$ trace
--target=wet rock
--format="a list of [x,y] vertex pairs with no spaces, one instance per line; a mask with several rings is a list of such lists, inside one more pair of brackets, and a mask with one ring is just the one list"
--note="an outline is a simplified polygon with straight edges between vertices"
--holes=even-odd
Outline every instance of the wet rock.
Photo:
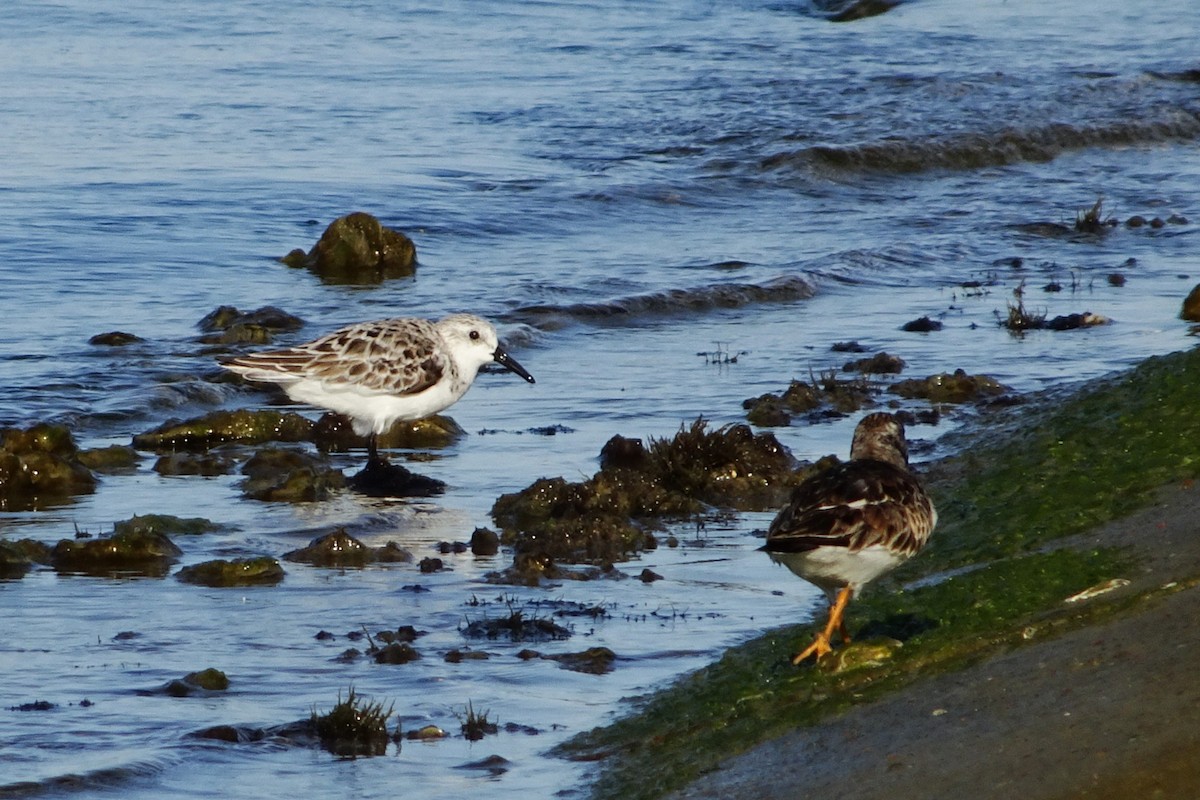
[[926,316],[924,316],[904,324],[900,329],[906,332],[920,332],[925,333],[939,331],[943,329],[943,323]]
[[345,486],[346,482],[344,475],[313,456],[293,450],[267,448],[258,452],[243,465],[242,472],[247,476],[242,485],[243,494],[250,499],[275,502],[311,502],[327,499],[331,493]]
[[88,341],[90,345],[100,346],[119,347],[142,342],[145,340],[133,334],[120,331],[112,331],[92,336]]
[[955,404],[971,402],[1003,394],[1012,390],[987,376],[971,376],[961,369],[957,369],[953,374],[943,373],[930,376],[924,379],[911,379],[898,382],[889,387],[889,391],[909,399],[918,398],[926,399],[934,403],[948,403]]
[[50,711],[58,706],[52,702],[41,700],[34,701],[20,704],[16,706],[10,706],[8,710],[21,712],[42,711]]
[[94,492],[97,482],[90,470],[79,461],[79,452],[68,429],[61,425],[38,424],[26,429],[13,428],[0,430],[0,511],[34,510],[48,505],[66,502],[71,496]]
[[593,647],[581,652],[543,656],[544,659],[556,661],[564,668],[572,671],[590,674],[605,674],[612,671],[617,657],[613,651],[606,647]]
[[420,653],[407,642],[393,642],[375,650],[368,650],[368,654],[373,656],[376,663],[397,665],[404,664],[420,659]]
[[1138,215],[1134,215],[1127,220],[1126,225],[1130,228],[1139,228],[1144,226],[1149,223],[1144,216]]
[[514,642],[527,641],[547,641],[568,639],[571,635],[571,630],[545,617],[528,617],[519,609],[511,612],[507,617],[478,619],[470,622],[461,628],[462,635],[471,638],[498,639],[502,637]]
[[614,435],[602,448],[599,459],[601,469],[618,469],[622,468],[641,469],[647,466],[649,456],[641,439]]
[[110,537],[90,539],[60,540],[51,551],[50,561],[55,571],[101,576],[127,574],[161,577],[167,573],[171,564],[182,555],[182,551],[166,536],[159,532],[135,531],[126,533],[115,533]]
[[555,563],[553,559],[540,552],[516,554],[512,565],[506,569],[487,573],[484,579],[491,584],[537,587],[548,583],[564,581],[587,581],[605,578],[618,579],[626,577],[609,562],[597,567],[565,567]]
[[226,560],[222,559],[211,560],[182,568],[176,575],[177,579],[182,582],[216,588],[272,585],[277,584],[283,580],[285,573],[281,565],[273,558],[265,557]]
[[830,348],[832,352],[865,353],[868,349],[855,340],[834,343]]
[[406,643],[414,642],[419,637],[426,635],[427,631],[417,630],[413,625],[403,625],[398,627],[395,631],[379,631],[374,637],[385,644],[390,644],[395,642]]
[[236,460],[229,456],[211,453],[178,452],[160,456],[152,467],[154,472],[164,476],[194,475],[212,477],[231,473],[236,465]]
[[432,741],[445,738],[449,735],[446,731],[435,725],[430,724],[408,732],[406,738],[419,741]]
[[880,352],[868,358],[854,360],[843,365],[843,371],[877,375],[886,374],[900,374],[906,365],[903,359],[884,352]]
[[1091,327],[1108,324],[1112,321],[1108,318],[1091,312],[1084,312],[1058,316],[1052,319],[1044,325],[1048,329],[1058,331],[1073,330],[1086,327]]
[[243,410],[217,411],[198,418],[183,421],[169,420],[156,428],[133,437],[133,446],[141,450],[181,450],[202,451],[223,443],[259,444],[269,442],[301,442],[310,439],[313,425],[311,421],[293,412]]
[[285,560],[325,567],[359,567],[378,562],[391,563],[412,561],[413,555],[392,541],[381,547],[370,547],[348,534],[343,527],[332,532],[313,539],[307,547],[287,552],[282,556]]
[[488,660],[491,656],[486,652],[467,649],[465,650],[455,648],[447,652],[444,657],[444,661],[448,663],[459,663],[469,660]]
[[776,395],[768,393],[756,398],[752,398],[743,402],[743,407],[747,409],[746,420],[757,427],[783,427],[790,426],[792,419],[792,413],[783,399]]
[[221,531],[224,527],[207,519],[198,517],[186,518],[163,514],[149,514],[145,515],[135,515],[128,520],[120,521],[114,524],[114,534],[126,535],[141,534],[186,535],[198,535]]
[[280,260],[288,266],[307,269],[319,276],[323,282],[333,284],[375,285],[387,279],[412,276],[416,268],[416,253],[414,244],[405,234],[385,227],[371,214],[356,211],[332,222],[315,245],[307,254],[297,248]]
[[390,462],[368,462],[365,467],[349,479],[347,483],[354,491],[373,497],[427,497],[442,494],[445,490],[445,483],[437,479],[415,473],[401,465]]
[[499,552],[500,540],[499,534],[488,528],[476,528],[472,533],[470,541],[470,548],[472,553],[477,556],[490,556],[495,555]]
[[201,671],[189,673],[181,679],[176,679],[169,682],[162,688],[161,692],[174,697],[187,697],[196,694],[208,694],[225,691],[229,688],[230,682],[225,673],[214,668],[208,668]]
[[837,2],[823,1],[815,4],[827,13],[827,19],[832,22],[848,22],[864,19],[883,14],[900,5],[902,0],[841,0]]
[[1125,275],[1118,273],[1110,273],[1107,277],[1107,283],[1111,286],[1119,288],[1125,286],[1127,281]]
[[663,576],[645,567],[638,576],[638,579],[645,583],[651,583],[662,579]]
[[669,440],[652,440],[642,467],[602,469],[585,482],[570,483],[561,478],[541,479],[520,492],[499,497],[492,508],[493,519],[504,529],[504,541],[513,546],[515,559],[530,558],[571,563],[611,564],[658,543],[646,526],[664,518],[680,518],[698,513],[710,505],[757,511],[780,505],[798,479],[791,456],[771,434],[754,434],[746,424],[710,430],[701,418]]
[[[458,441],[467,434],[452,418],[444,415],[433,415],[419,420],[397,422],[386,432],[378,437],[377,446],[383,450],[392,449],[426,450],[446,448]],[[312,429],[311,440],[323,451],[343,452],[353,449],[364,449],[367,445],[366,437],[360,437],[352,431],[348,417],[330,412],[321,416]]]
[[478,760],[457,765],[457,769],[484,771],[493,777],[498,777],[506,773],[511,766],[511,762],[501,756],[493,754],[485,758]]
[[1181,319],[1192,322],[1200,322],[1200,284],[1197,284],[1189,293],[1183,302],[1180,314]]
[[199,337],[198,341],[203,344],[214,345],[252,344],[268,344],[273,340],[275,331],[265,326],[242,323],[237,323],[223,330],[203,335]]
[[789,425],[796,414],[806,414],[811,417],[820,409],[824,409],[823,414],[829,416],[843,416],[874,404],[871,386],[863,379],[839,380],[833,371],[814,377],[811,383],[793,380],[782,395],[769,394],[743,401],[743,407],[748,409],[747,420],[761,427],[780,427]]
[[351,687],[344,702],[339,692],[338,702],[327,714],[319,715],[314,711],[310,722],[323,748],[340,757],[372,756],[385,754],[389,737],[387,722],[393,711],[391,705],[385,709],[382,703],[363,702]]
[[199,321],[196,326],[205,331],[226,331],[239,326],[265,329],[271,332],[286,332],[298,330],[306,324],[302,319],[273,306],[264,306],[250,312],[242,312],[231,306],[220,306]]
[[444,567],[444,563],[441,558],[425,557],[419,563],[419,570],[423,573],[431,573],[441,571]]
[[19,548],[8,541],[0,540],[0,580],[18,579],[24,576],[33,566],[33,561]]
[[136,470],[140,460],[138,452],[132,447],[120,445],[113,445],[107,447],[78,451],[78,461],[93,472],[108,473],[122,473]]

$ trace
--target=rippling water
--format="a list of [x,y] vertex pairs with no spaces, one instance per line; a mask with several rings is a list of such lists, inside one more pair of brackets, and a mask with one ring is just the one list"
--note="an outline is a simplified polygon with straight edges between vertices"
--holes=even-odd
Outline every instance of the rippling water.
[[[418,467],[451,485],[435,502],[388,503],[347,496],[308,506],[245,501],[236,478],[162,478],[149,469],[105,478],[97,493],[62,507],[0,515],[0,535],[53,541],[147,512],[209,517],[235,529],[180,541],[186,564],[238,554],[281,554],[342,523],[370,544],[396,539],[421,557],[487,523],[492,500],[544,476],[590,476],[601,445],[614,434],[666,437],[700,414],[719,424],[743,419],[741,401],[845,362],[829,345],[851,339],[905,358],[911,377],[962,367],[989,374],[1023,392],[1094,377],[1153,354],[1192,346],[1176,313],[1194,278],[1200,178],[1200,69],[1193,47],[1200,14],[1190,1],[957,4],[915,0],[874,19],[835,25],[807,2],[462,3],[433,8],[378,2],[130,2],[113,11],[70,0],[0,8],[0,254],[0,424],[67,421],[84,447],[120,442],[167,419],[266,403],[265,395],[210,382],[216,364],[196,341],[196,322],[217,305],[277,305],[307,320],[301,340],[363,318],[467,310],[493,317],[539,384],[486,374],[452,414],[473,435]],[[724,646],[810,611],[817,594],[753,551],[768,515],[745,514],[701,532],[679,527],[682,544],[623,567],[661,572],[662,582],[600,581],[540,590],[488,587],[482,577],[508,560],[447,556],[449,571],[423,576],[414,565],[341,572],[290,565],[285,583],[270,589],[209,591],[168,579],[106,580],[39,572],[0,585],[0,794],[295,797],[392,796],[401,785],[431,797],[550,795],[583,779],[581,769],[543,756],[555,742],[604,721],[626,698],[708,661]],[[457,737],[348,763],[302,748],[197,744],[185,734],[214,723],[274,726],[328,708],[349,685],[394,705],[407,730],[430,722],[454,731],[467,702],[521,728],[471,743]],[[522,644],[486,643],[489,661],[446,664],[441,655],[465,644],[461,623],[528,602],[573,601],[608,608],[606,619],[573,618],[574,637],[538,648],[559,653],[604,644],[622,656],[613,674],[591,677],[515,657]],[[418,277],[368,289],[327,285],[274,260],[296,246],[308,249],[331,219],[364,209],[417,242]],[[421,661],[401,666],[335,662],[351,631],[404,625],[423,629]],[[1027,305],[1051,315],[1093,310],[1114,323],[1086,331],[1009,336],[995,321],[1021,285]],[[1160,228],[1116,228],[1104,236],[1050,236],[1030,223],[1071,223],[1099,197],[1117,219],[1187,217]],[[774,431],[802,459],[846,450],[853,419]],[[209,665],[231,675],[229,694],[180,700],[138,693]],[[119,328],[147,340],[130,348],[93,348],[88,337]],[[459,767],[494,753],[512,762],[503,776]],[[945,322],[938,334],[902,334],[900,325],[925,314]],[[699,352],[741,353],[735,364],[713,365]],[[930,442],[957,422],[909,431]],[[57,705],[47,712],[10,710],[41,698]],[[557,436],[533,435],[530,428],[563,425]],[[362,454],[339,457],[350,471]]]

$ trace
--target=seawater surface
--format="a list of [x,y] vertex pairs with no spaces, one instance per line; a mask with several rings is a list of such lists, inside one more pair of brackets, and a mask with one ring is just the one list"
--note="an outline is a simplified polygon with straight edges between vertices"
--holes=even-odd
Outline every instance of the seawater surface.
[[[63,506],[0,514],[0,536],[54,541],[148,512],[209,517],[229,530],[180,540],[185,564],[238,555],[279,555],[340,524],[371,545],[395,540],[420,558],[490,522],[491,502],[542,477],[586,478],[610,436],[668,437],[700,415],[717,425],[745,420],[741,402],[845,363],[829,346],[847,339],[903,357],[913,377],[964,368],[1026,393],[1091,379],[1155,354],[1192,346],[1178,303],[1195,282],[1200,218],[1200,80],[1194,47],[1200,12],[1190,1],[967,4],[914,0],[873,19],[836,25],[809,2],[516,3],[129,2],[113,8],[69,0],[0,7],[0,425],[66,422],[83,447],[122,443],[170,418],[268,404],[268,395],[223,383],[195,323],[218,305],[283,307],[308,323],[279,342],[305,340],[355,320],[467,310],[492,318],[538,384],[486,373],[451,414],[471,435],[413,466],[450,484],[443,497],[391,503],[345,493],[322,503],[287,505],[244,500],[238,477],[159,477],[148,452],[135,473],[105,476],[97,492]],[[0,585],[0,796],[244,797],[541,796],[578,793],[586,768],[546,756],[549,747],[622,711],[624,698],[650,690],[763,629],[821,612],[819,593],[754,551],[771,514],[744,514],[671,529],[682,542],[618,567],[631,577],[530,589],[485,583],[510,557],[444,556],[448,570],[422,575],[415,564],[341,571],[293,565],[276,588],[211,590],[164,579],[98,579],[40,570]],[[348,689],[393,706],[405,730],[435,723],[455,735],[434,743],[405,742],[382,757],[349,761],[276,743],[202,744],[186,735],[211,724],[277,726],[327,709]],[[333,218],[363,209],[415,239],[418,276],[372,288],[331,286],[275,260],[295,247],[308,249]],[[547,654],[607,645],[620,656],[612,673],[595,677],[515,655],[526,643],[466,640],[463,625],[516,607],[532,615],[599,607],[603,616],[555,616],[574,630],[570,640],[532,645]],[[417,663],[338,662],[352,632],[408,625],[422,630]],[[1053,316],[1090,310],[1113,320],[1100,328],[1013,336],[997,324],[1020,289],[1029,308]],[[798,459],[846,452],[854,417],[773,430]],[[1043,223],[1071,225],[1101,197],[1105,216],[1172,219],[1164,225],[1055,236]],[[228,673],[229,692],[178,699],[145,692],[205,666]],[[473,743],[456,734],[468,702],[502,724],[500,733]],[[927,457],[962,415],[909,429]],[[119,328],[146,340],[124,349],[89,346],[90,336]],[[935,334],[902,333],[900,325],[922,315],[944,322]],[[444,662],[444,653],[467,646],[488,651],[487,661]],[[504,769],[469,768],[492,754],[508,760]],[[650,584],[632,578],[646,566],[665,577]],[[362,452],[333,456],[350,473]],[[16,710],[39,699],[55,704],[47,711]]]

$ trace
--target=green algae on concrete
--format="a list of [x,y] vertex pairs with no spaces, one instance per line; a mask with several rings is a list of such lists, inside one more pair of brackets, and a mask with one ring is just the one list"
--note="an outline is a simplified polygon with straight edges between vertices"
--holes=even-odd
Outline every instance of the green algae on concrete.
[[653,798],[685,785],[720,762],[765,740],[933,673],[957,668],[995,652],[1121,612],[1141,596],[1068,604],[1062,601],[1080,591],[1138,570],[1122,550],[1046,549],[1057,541],[1126,515],[1149,502],[1155,489],[1171,482],[1193,480],[1200,471],[1200,415],[1195,412],[1196,385],[1200,385],[1200,349],[1150,359],[1126,373],[1089,385],[1072,395],[1006,415],[981,431],[973,432],[963,455],[929,467],[926,478],[942,516],[929,548],[880,584],[939,573],[954,575],[901,594],[871,589],[850,608],[852,633],[869,643],[877,637],[904,641],[887,660],[840,672],[792,667],[788,656],[812,635],[811,625],[777,629],[727,652],[722,659],[641,702],[636,713],[611,725],[578,736],[557,749],[563,757],[606,761],[592,792],[595,798]]

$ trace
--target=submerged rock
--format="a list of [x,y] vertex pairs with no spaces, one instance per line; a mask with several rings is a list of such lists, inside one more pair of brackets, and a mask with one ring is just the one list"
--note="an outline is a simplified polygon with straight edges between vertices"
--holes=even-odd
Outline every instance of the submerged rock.
[[274,585],[282,581],[286,573],[275,558],[263,557],[227,560],[220,559],[212,560],[182,568],[175,577],[182,582],[217,588],[268,585]]
[[238,327],[263,329],[272,332],[286,332],[298,330],[306,324],[302,319],[273,306],[264,306],[250,312],[242,312],[232,306],[219,306],[199,321],[196,326],[205,331],[227,331]]
[[230,683],[225,673],[214,668],[208,668],[203,670],[190,673],[181,679],[176,679],[169,682],[162,688],[162,692],[173,697],[187,697],[199,693],[208,694],[228,690]]
[[140,456],[135,448],[121,445],[112,445],[107,447],[79,451],[78,456],[79,461],[91,471],[105,473],[119,473],[132,471],[136,469],[140,460]]
[[412,561],[413,555],[392,541],[381,547],[369,547],[348,534],[343,527],[332,532],[313,539],[307,547],[287,552],[282,556],[285,560],[327,567],[360,567],[370,563],[382,562],[389,563]]
[[374,497],[426,497],[438,495],[444,492],[446,487],[445,483],[437,479],[415,473],[401,465],[390,462],[369,462],[366,466],[348,480],[348,485],[357,492]]
[[[438,449],[450,446],[466,435],[466,431],[451,418],[444,415],[433,415],[422,419],[411,421],[398,421],[389,430],[378,437],[377,444],[380,449],[408,449],[419,450]],[[323,451],[345,451],[356,448],[363,449],[367,444],[367,439],[354,433],[347,417],[329,411],[318,419],[313,428],[311,439]]]
[[196,535],[220,531],[224,527],[201,517],[183,518],[172,515],[160,514],[135,515],[129,519],[114,524],[114,534],[128,535],[137,534]]
[[412,276],[416,268],[416,251],[412,240],[403,233],[385,227],[373,215],[363,212],[354,212],[332,222],[315,245],[307,254],[297,248],[280,260],[291,267],[308,269],[326,283],[339,284],[376,285],[387,279]]
[[770,393],[743,401],[748,421],[759,427],[782,427],[790,425],[794,415],[801,413],[811,415],[821,409],[823,415],[841,417],[874,404],[872,386],[864,379],[840,380],[834,371],[815,376],[809,383],[792,380],[788,388],[780,395]]
[[898,382],[889,387],[889,391],[905,398],[923,398],[935,403],[948,403],[955,404],[972,402],[1010,392],[1010,388],[987,376],[971,376],[961,369],[957,369],[953,374],[943,373],[930,376],[924,379],[911,379]]
[[145,340],[133,334],[120,331],[112,331],[92,336],[88,341],[88,343],[95,346],[100,346],[119,347],[142,342]]
[[212,477],[231,473],[236,465],[236,461],[232,456],[210,453],[175,452],[160,456],[152,467],[153,471],[163,476],[188,475],[197,475],[207,477]]
[[[701,418],[669,440],[653,440],[642,457],[620,459],[620,463],[636,463],[640,466],[605,467],[585,482],[572,483],[561,478],[541,479],[520,492],[501,496],[493,505],[492,516],[504,531],[504,541],[513,545],[515,560],[524,557],[554,562],[605,564],[627,559],[636,552],[658,546],[647,526],[669,518],[685,518],[712,506],[758,511],[780,505],[800,478],[790,453],[770,434],[755,435],[747,425],[733,425],[710,431]],[[618,448],[629,449],[623,441]]]
[[0,580],[21,578],[32,568],[33,562],[26,553],[12,543],[0,539]]
[[170,420],[151,430],[134,436],[133,446],[142,450],[206,450],[216,445],[226,443],[259,444],[267,442],[306,442],[311,436],[313,422],[293,412],[243,410],[219,411],[186,421]]
[[61,425],[38,424],[26,429],[0,429],[0,511],[34,510],[48,504],[62,503],[72,496],[94,492],[97,481],[89,469],[80,462],[78,450],[68,429]]
[[606,647],[599,646],[590,648],[581,652],[542,656],[546,659],[556,661],[564,668],[572,671],[590,674],[605,674],[612,671],[617,657],[613,651]]
[[1189,293],[1182,304],[1180,316],[1183,320],[1193,322],[1200,322],[1200,284],[1197,284]]
[[183,553],[165,534],[149,531],[132,531],[115,534],[107,538],[62,540],[51,550],[50,561],[56,571],[103,576],[122,574],[133,574],[161,578]]
[[242,486],[245,496],[252,499],[279,502],[309,502],[327,499],[332,492],[347,485],[344,475],[313,456],[293,450],[267,448],[258,452],[243,465],[242,472],[247,476]]

